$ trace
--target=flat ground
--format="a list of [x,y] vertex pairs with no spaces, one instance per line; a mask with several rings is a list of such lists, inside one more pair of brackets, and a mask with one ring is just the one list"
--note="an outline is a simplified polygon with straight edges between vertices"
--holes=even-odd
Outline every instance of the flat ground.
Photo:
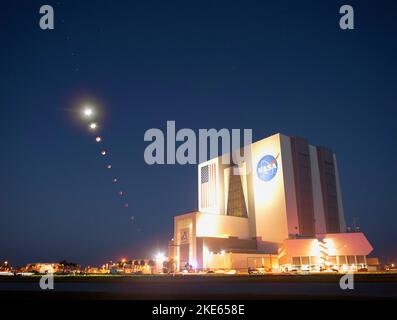
[[39,286],[40,276],[22,277],[14,277],[6,276],[0,277],[0,299],[220,299],[224,300],[237,299],[255,300],[260,299],[388,299],[397,299],[397,273],[382,273],[372,274],[367,273],[354,275],[354,290],[341,290],[339,283],[342,274],[277,275],[257,275],[253,276],[243,275],[163,275],[117,276],[113,275],[89,276],[54,276],[54,290],[41,290]]

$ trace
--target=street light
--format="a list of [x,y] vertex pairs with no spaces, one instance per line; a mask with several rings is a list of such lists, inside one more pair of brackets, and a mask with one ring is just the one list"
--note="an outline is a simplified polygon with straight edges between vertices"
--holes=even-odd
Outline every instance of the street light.
[[156,254],[155,257],[156,262],[159,264],[163,263],[166,259],[164,253],[160,252]]

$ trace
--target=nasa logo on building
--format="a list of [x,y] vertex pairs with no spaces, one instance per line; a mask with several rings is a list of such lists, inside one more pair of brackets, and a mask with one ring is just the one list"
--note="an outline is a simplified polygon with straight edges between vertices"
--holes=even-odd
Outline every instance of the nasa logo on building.
[[257,169],[257,174],[259,178],[261,180],[266,182],[272,180],[276,174],[278,169],[278,165],[277,160],[278,156],[277,154],[276,158],[271,155],[266,155],[258,162]]

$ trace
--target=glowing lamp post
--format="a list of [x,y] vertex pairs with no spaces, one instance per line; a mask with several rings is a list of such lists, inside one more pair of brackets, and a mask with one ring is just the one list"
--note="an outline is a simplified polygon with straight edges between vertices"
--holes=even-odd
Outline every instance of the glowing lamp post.
[[155,257],[156,267],[159,272],[163,272],[162,271],[164,261],[166,261],[166,257],[165,257],[164,253],[160,252],[155,255]]

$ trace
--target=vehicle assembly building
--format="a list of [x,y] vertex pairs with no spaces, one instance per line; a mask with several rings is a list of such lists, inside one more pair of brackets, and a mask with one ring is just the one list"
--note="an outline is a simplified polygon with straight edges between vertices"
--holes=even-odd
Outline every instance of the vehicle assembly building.
[[[336,156],[329,148],[312,146],[303,138],[276,134],[246,146],[243,159],[225,164],[225,155],[200,164],[198,168],[198,211],[176,216],[174,220],[174,235],[171,255],[175,258],[179,271],[190,265],[196,269],[204,270],[225,269],[246,270],[250,268],[262,268],[266,270],[354,270],[366,268],[366,257],[373,249],[362,232],[347,232],[345,221]],[[226,155],[232,159],[240,158]]]

